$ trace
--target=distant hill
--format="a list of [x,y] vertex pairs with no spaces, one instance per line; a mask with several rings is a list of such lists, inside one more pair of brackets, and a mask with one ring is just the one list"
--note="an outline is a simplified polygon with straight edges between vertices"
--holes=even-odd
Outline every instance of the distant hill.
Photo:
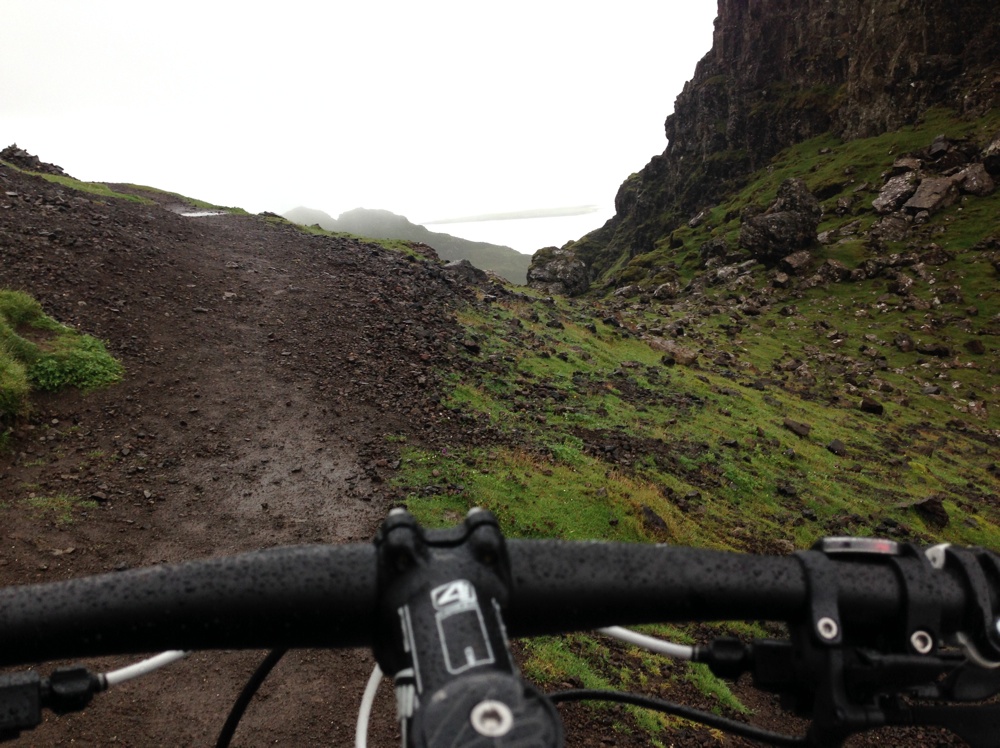
[[526,284],[526,273],[531,257],[509,247],[467,240],[444,233],[433,232],[422,226],[410,222],[407,218],[388,211],[359,208],[343,213],[336,220],[323,211],[304,207],[298,207],[284,213],[284,218],[301,225],[318,225],[323,229],[377,239],[399,239],[424,243],[434,248],[440,257],[447,261],[466,259],[477,268],[494,272],[512,282],[521,285]]

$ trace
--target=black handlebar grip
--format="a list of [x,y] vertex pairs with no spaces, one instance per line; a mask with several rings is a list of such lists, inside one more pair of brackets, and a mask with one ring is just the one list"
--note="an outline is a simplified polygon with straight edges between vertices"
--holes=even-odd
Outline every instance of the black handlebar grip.
[[63,582],[0,589],[0,666],[57,659],[181,649],[275,648],[280,647],[369,646],[375,622],[376,600],[375,549],[369,545],[280,547],[224,558],[132,570]]
[[[615,624],[725,620],[761,620],[800,621],[808,614],[807,580],[800,562],[793,557],[777,557],[659,545],[639,545],[622,543],[507,540],[512,576],[511,605],[505,616],[509,632],[515,636],[594,628]],[[892,619],[903,613],[904,591],[894,570],[883,563],[836,562],[840,613],[845,622],[867,623]],[[962,618],[966,596],[959,582],[946,576],[938,592],[947,624],[954,626]]]

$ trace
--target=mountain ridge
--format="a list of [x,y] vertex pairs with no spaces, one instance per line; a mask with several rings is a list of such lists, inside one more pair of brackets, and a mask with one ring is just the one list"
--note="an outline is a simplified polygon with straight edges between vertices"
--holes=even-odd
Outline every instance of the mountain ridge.
[[318,225],[325,230],[378,239],[393,239],[418,242],[432,247],[444,261],[455,261],[465,259],[481,270],[494,272],[514,284],[525,285],[530,256],[505,246],[463,239],[446,233],[432,231],[423,226],[413,223],[405,217],[386,210],[358,208],[342,213],[336,220],[323,211],[299,206],[285,212],[284,217],[293,222],[302,225]]

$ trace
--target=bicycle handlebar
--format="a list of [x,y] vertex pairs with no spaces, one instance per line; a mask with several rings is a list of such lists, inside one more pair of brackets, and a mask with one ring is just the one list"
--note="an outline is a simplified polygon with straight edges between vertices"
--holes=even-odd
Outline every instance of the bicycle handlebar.
[[[285,547],[216,559],[109,573],[92,578],[0,589],[0,666],[48,660],[177,649],[299,648],[372,646],[377,612],[376,551],[371,545]],[[697,549],[599,542],[508,540],[512,586],[504,623],[512,636],[542,635],[621,624],[718,620],[800,620],[807,611],[807,580],[802,566],[794,557],[773,557]],[[837,563],[840,611],[845,621],[886,621],[900,616],[904,594],[898,577],[890,567],[843,562]],[[939,590],[947,628],[954,628],[966,606],[966,591],[958,580],[945,575]]]
[[[408,512],[393,510],[372,545],[297,546],[174,565],[163,565],[76,580],[0,590],[0,665],[165,650],[370,647],[383,670],[396,678],[406,745],[434,746],[442,736],[460,736],[448,744],[469,745],[503,727],[504,745],[561,745],[561,730],[551,702],[521,679],[508,650],[507,635],[532,636],[626,624],[734,620],[770,620],[788,623],[790,640],[719,641],[693,650],[693,657],[727,678],[751,671],[756,686],[788,697],[790,707],[814,720],[806,738],[812,745],[835,746],[853,732],[887,724],[934,724],[948,727],[977,746],[990,744],[1000,726],[1000,708],[977,707],[974,716],[958,708],[910,706],[900,694],[940,701],[971,701],[1000,693],[1000,557],[987,551],[938,547],[926,552],[913,546],[869,539],[825,539],[811,550],[780,557],[655,545],[504,539],[493,515],[473,509],[460,528],[425,531]],[[55,673],[48,690],[64,693],[64,708],[81,708],[89,697],[86,672]],[[39,680],[14,678],[6,685],[13,703],[36,688]],[[35,723],[37,709],[17,720],[17,730]]]

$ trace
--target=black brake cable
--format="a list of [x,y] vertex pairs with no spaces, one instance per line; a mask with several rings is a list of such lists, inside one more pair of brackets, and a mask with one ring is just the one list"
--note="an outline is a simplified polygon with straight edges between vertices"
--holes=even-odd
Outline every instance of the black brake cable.
[[288,649],[275,649],[268,653],[248,680],[234,704],[216,742],[216,748],[228,748],[239,724],[251,700],[271,671],[286,653]]
[[775,733],[750,725],[679,704],[634,693],[593,689],[572,689],[546,694],[546,697],[554,703],[574,701],[597,700],[619,702],[650,709],[673,715],[736,735],[780,746],[802,746],[807,744],[805,736],[797,736]]

